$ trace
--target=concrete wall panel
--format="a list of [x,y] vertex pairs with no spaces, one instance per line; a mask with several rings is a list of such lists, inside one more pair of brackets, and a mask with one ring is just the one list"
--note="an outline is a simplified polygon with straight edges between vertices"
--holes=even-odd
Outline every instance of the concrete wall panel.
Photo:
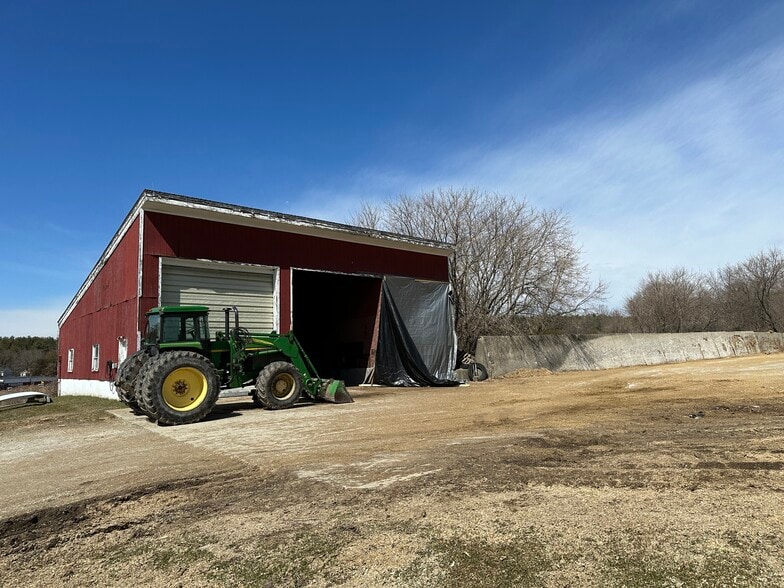
[[561,335],[525,336],[513,337],[495,336],[481,337],[477,345],[476,359],[486,366],[491,377],[498,376],[520,369],[546,369],[554,371],[593,370],[642,365],[654,365],[705,359],[712,359],[784,351],[784,333],[756,333],[748,331],[666,334]]

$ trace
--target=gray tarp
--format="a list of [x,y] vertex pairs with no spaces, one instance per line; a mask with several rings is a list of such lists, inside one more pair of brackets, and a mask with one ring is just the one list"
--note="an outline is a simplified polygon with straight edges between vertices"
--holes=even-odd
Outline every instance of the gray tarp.
[[381,318],[375,376],[375,383],[399,386],[452,386],[458,383],[451,380],[456,361],[457,345],[454,327],[454,310],[448,283],[419,280],[401,277],[385,276],[382,285]]

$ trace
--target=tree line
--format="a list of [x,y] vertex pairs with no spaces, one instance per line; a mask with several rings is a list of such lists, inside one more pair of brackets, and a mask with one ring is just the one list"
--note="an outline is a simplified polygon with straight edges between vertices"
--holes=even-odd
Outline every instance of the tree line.
[[781,332],[784,328],[784,254],[776,246],[750,256],[745,260],[705,273],[696,272],[680,267],[667,271],[650,272],[626,301],[625,309],[636,327],[643,332],[681,332],[725,330],[730,331],[744,330]]
[[55,376],[57,369],[57,339],[50,337],[15,337],[0,337],[0,368],[11,370],[16,375],[26,371],[35,376]]

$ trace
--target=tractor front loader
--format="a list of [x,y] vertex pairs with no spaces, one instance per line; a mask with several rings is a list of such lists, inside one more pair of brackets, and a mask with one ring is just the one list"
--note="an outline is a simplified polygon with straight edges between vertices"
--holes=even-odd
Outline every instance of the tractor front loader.
[[[341,380],[322,380],[293,333],[251,333],[239,326],[239,315],[236,307],[225,309],[224,331],[218,331],[214,339],[209,338],[208,308],[203,306],[155,307],[147,313],[147,327],[143,348],[126,359],[118,369],[115,383],[120,399],[134,411],[162,424],[185,424],[199,421],[208,415],[216,403],[221,390],[256,385],[252,393],[254,404],[269,409],[290,408],[302,397],[336,403],[354,402]],[[233,312],[234,326],[230,321]]]

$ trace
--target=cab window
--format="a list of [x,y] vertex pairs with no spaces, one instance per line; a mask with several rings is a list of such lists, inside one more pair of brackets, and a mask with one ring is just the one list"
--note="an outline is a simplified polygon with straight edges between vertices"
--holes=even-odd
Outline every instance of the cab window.
[[146,332],[145,339],[148,344],[156,344],[158,341],[158,332],[160,321],[159,315],[152,314],[147,316],[147,327]]
[[163,317],[163,325],[161,343],[174,342],[199,341],[208,338],[208,334],[206,322],[206,317],[199,315],[195,316],[191,315],[168,315]]
[[181,317],[174,315],[163,316],[163,319],[161,337],[161,343],[184,341],[184,335],[180,337],[182,320]]

